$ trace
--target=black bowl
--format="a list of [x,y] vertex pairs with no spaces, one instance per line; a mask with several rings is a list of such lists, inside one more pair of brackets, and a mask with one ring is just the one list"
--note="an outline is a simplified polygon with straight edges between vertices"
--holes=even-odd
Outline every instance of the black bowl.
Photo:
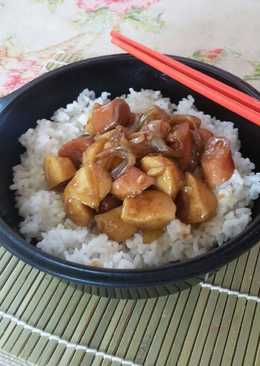
[[[35,80],[1,101],[0,110],[0,165],[1,169],[0,192],[0,210],[2,219],[0,221],[0,236],[1,244],[20,259],[39,269],[85,287],[91,293],[107,296],[136,298],[162,295],[174,292],[192,285],[200,281],[205,273],[211,272],[234,259],[253,246],[260,239],[260,200],[255,202],[253,213],[253,220],[247,228],[238,236],[221,247],[213,249],[206,254],[181,262],[168,264],[156,269],[146,270],[120,270],[100,269],[74,264],[46,254],[22,239],[17,230],[19,218],[15,205],[13,193],[8,188],[12,181],[12,167],[18,163],[22,149],[18,141],[19,136],[29,128],[34,126],[37,119],[50,117],[56,109],[74,100],[83,89],[87,87],[98,94],[104,90],[111,92],[112,98],[128,92],[129,87],[161,90],[163,95],[169,97],[175,102],[191,93],[195,98],[197,107],[205,112],[215,116],[220,119],[233,121],[238,128],[242,144],[242,153],[254,162],[258,171],[260,170],[260,128],[250,123],[237,115],[193,92],[171,79],[127,55],[114,55],[91,59],[66,66],[46,74]],[[176,57],[181,61],[257,98],[260,98],[260,94],[253,88],[238,78],[222,70],[206,64],[185,58]]]

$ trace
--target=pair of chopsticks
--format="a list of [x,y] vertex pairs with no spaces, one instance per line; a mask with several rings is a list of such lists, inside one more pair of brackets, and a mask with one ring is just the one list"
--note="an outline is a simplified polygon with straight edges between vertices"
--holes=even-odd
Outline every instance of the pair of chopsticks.
[[132,40],[116,31],[112,31],[111,35],[113,43],[145,63],[151,66],[198,93],[208,98],[252,122],[259,126],[260,126],[260,101],[205,74],[169,57],[149,48],[137,42]]

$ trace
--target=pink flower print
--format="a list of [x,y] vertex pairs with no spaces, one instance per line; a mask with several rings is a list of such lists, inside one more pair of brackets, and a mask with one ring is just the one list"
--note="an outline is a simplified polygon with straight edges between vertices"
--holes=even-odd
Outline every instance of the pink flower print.
[[214,48],[216,49],[209,50],[206,54],[206,56],[209,58],[207,59],[213,60],[219,57],[223,53],[223,49],[219,48]]
[[4,94],[7,94],[13,91],[38,76],[41,72],[41,67],[37,62],[37,61],[29,59],[17,59],[17,64],[13,67],[7,70],[5,77],[5,80],[1,87],[1,92],[2,90]]
[[192,57],[199,60],[210,63],[214,63],[215,62],[221,57],[222,57],[225,51],[221,48],[215,48],[213,49],[208,50],[204,49],[198,50],[197,51],[193,53]]
[[148,8],[152,5],[160,1],[161,0],[75,0],[77,6],[81,9],[87,12],[93,12],[101,8],[106,8],[110,10],[115,13],[124,14],[128,12],[133,9],[139,9],[143,10]]
[[3,83],[3,88],[4,88],[9,92],[16,89],[23,84],[23,79],[20,72],[13,70],[14,71],[10,71],[4,84]]
[[19,71],[28,74],[39,74],[41,67],[36,60],[26,59],[24,59],[20,61],[19,67]]
[[37,64],[36,60],[27,59],[23,59],[25,60],[22,60],[21,65],[24,70],[26,70],[36,66]]

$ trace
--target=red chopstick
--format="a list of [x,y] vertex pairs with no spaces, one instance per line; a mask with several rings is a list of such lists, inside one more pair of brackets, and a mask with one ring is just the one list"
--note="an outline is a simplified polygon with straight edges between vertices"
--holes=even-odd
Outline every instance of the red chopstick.
[[203,83],[208,86],[212,86],[216,90],[220,91],[221,93],[229,96],[237,100],[250,107],[260,113],[260,101],[248,95],[225,84],[215,79],[180,62],[153,50],[130,39],[115,31],[112,31],[111,34],[112,38],[117,38],[124,42],[125,42],[132,46],[161,61],[168,65],[173,67],[177,70]]
[[260,101],[221,82],[175,60],[125,37],[118,32],[112,31],[111,34],[113,43],[147,64],[164,73],[182,84],[203,95],[254,123],[260,126]]

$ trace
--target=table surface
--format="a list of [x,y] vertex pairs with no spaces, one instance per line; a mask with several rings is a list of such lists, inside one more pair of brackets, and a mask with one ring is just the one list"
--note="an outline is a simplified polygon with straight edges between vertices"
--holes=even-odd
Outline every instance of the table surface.
[[[0,365],[119,365],[131,366],[136,365],[206,365],[234,365],[259,366],[260,362],[260,245],[222,269],[212,279],[186,291],[156,299],[134,301],[106,299],[84,293],[81,288],[75,288],[57,279],[31,268],[7,253],[4,249],[0,249]],[[260,89],[260,0],[195,0],[178,1],[167,0],[0,0],[0,96],[6,95],[44,72],[74,61],[94,56],[121,52],[110,43],[109,34],[112,27],[117,27],[125,34],[162,52],[190,57],[213,64],[230,71]]]

